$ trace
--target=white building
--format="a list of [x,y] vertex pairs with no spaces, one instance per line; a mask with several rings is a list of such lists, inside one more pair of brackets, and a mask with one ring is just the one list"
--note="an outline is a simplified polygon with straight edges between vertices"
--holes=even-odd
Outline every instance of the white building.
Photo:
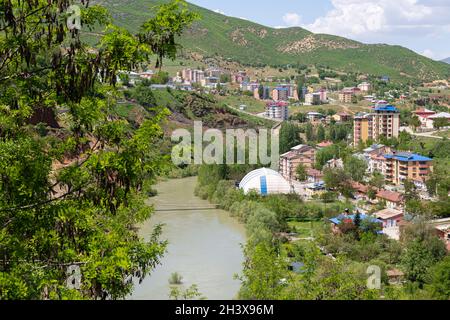
[[291,186],[287,180],[279,173],[273,170],[266,168],[262,168],[250,172],[240,181],[239,187],[246,194],[253,190],[257,192],[262,195],[275,194],[288,194],[292,192]]

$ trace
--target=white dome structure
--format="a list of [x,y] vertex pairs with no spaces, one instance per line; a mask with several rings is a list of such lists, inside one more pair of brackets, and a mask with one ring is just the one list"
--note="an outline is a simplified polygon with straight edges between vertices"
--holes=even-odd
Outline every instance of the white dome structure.
[[275,194],[287,194],[291,192],[291,187],[289,183],[282,175],[275,171],[270,169],[265,168],[261,168],[250,172],[243,178],[238,187],[243,190],[245,194],[252,190],[256,191],[262,195]]

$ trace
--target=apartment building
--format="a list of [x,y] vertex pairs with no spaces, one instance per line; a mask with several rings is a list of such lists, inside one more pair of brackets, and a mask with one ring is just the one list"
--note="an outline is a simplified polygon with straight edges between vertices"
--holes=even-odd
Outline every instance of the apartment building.
[[433,160],[427,157],[420,155],[407,152],[392,152],[394,153],[384,155],[385,161],[384,175],[388,182],[398,185],[402,184],[405,180],[418,181],[424,181],[431,173],[433,169]]
[[305,95],[305,104],[308,105],[320,105],[321,103],[321,98],[320,93],[309,93]]
[[383,136],[387,138],[399,137],[400,118],[398,109],[390,105],[378,104],[374,108],[373,113],[367,114],[358,114],[354,119],[354,145],[358,145],[361,141],[365,142],[369,140],[378,141]]
[[275,119],[288,120],[289,116],[288,104],[284,102],[270,102],[266,104],[266,115],[268,118]]
[[280,156],[280,160],[279,162],[281,175],[288,180],[296,180],[296,171],[297,167],[301,164],[308,169],[312,169],[315,162],[316,150],[315,148],[307,145],[299,145],[294,147],[288,152]]
[[202,83],[205,79],[205,72],[201,70],[187,69],[183,69],[181,73],[181,76],[184,82],[191,83]]
[[288,88],[282,87],[276,87],[272,92],[272,99],[275,101],[288,101],[289,99],[289,92]]
[[362,83],[358,85],[358,88],[363,92],[367,92],[371,91],[372,87],[370,83],[366,82],[362,82]]
[[351,103],[352,101],[353,95],[354,97],[354,92],[350,90],[344,90],[339,93],[339,101],[345,103]]

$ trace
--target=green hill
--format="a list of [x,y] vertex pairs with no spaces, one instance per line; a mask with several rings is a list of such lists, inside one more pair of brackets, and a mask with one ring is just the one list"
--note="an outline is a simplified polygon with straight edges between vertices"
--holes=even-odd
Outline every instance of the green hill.
[[[357,72],[379,75],[389,75],[392,79],[404,80],[410,78],[428,80],[450,78],[450,65],[443,62],[436,62],[401,46],[392,46],[381,44],[369,45],[335,36],[320,34],[315,34],[301,28],[276,29],[260,25],[246,20],[230,17],[190,4],[190,8],[200,13],[203,18],[182,36],[181,42],[185,48],[193,52],[199,53],[205,57],[218,57],[246,64],[282,65],[291,64],[299,64],[310,65],[316,63],[329,66],[337,70]],[[104,5],[110,9],[116,23],[132,31],[137,31],[142,22],[154,12],[151,7],[165,1],[163,0],[96,0],[91,2]]]

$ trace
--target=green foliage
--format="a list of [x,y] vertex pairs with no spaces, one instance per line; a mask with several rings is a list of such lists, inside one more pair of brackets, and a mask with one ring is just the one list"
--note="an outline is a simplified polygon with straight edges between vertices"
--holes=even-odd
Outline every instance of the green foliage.
[[450,299],[450,256],[448,256],[430,269],[431,277],[431,282],[429,288],[432,293],[433,297],[442,300],[446,300]]
[[[166,165],[168,159],[159,152],[163,135],[161,124],[168,114],[165,108],[154,108],[151,117],[142,119],[138,125],[133,125],[116,113],[116,102],[122,96],[114,87],[118,72],[136,67],[143,63],[151,52],[150,48],[127,30],[110,24],[108,14],[103,7],[82,5],[82,27],[89,30],[100,28],[104,31],[95,51],[84,42],[78,29],[68,30],[66,23],[66,9],[76,2],[71,0],[53,1],[39,0],[25,3],[5,0],[0,15],[0,149],[1,153],[0,168],[0,299],[122,299],[133,291],[132,277],[143,280],[159,263],[167,244],[158,239],[162,228],[156,227],[146,242],[138,237],[136,226],[150,218],[153,209],[144,203],[152,184]],[[80,288],[67,287],[68,269],[71,265],[79,267],[81,274]],[[167,24],[163,17],[156,24]],[[165,42],[160,40],[159,45],[165,46]]]
[[296,146],[302,143],[302,141],[300,137],[300,130],[298,126],[289,122],[284,122],[281,127],[280,134],[279,142],[280,146],[280,153],[284,153],[289,151],[292,147]]
[[367,163],[363,160],[352,156],[345,158],[344,164],[344,168],[347,173],[354,181],[361,182],[363,181],[367,168]]
[[193,284],[188,288],[184,289],[184,290],[178,286],[171,286],[170,291],[169,298],[172,300],[205,300],[206,298],[200,293],[197,285]]
[[157,56],[156,66],[154,67],[161,69],[163,65],[163,59],[166,58],[175,59],[177,51],[180,46],[176,41],[176,37],[181,36],[184,30],[189,27],[192,23],[200,18],[198,14],[193,12],[188,9],[187,4],[184,0],[173,0],[168,3],[164,3],[156,8],[157,11],[155,16],[147,20],[141,27],[139,37],[141,42],[147,44]]
[[296,177],[298,181],[306,181],[307,179],[307,172],[305,166],[303,164],[299,164],[296,169]]

